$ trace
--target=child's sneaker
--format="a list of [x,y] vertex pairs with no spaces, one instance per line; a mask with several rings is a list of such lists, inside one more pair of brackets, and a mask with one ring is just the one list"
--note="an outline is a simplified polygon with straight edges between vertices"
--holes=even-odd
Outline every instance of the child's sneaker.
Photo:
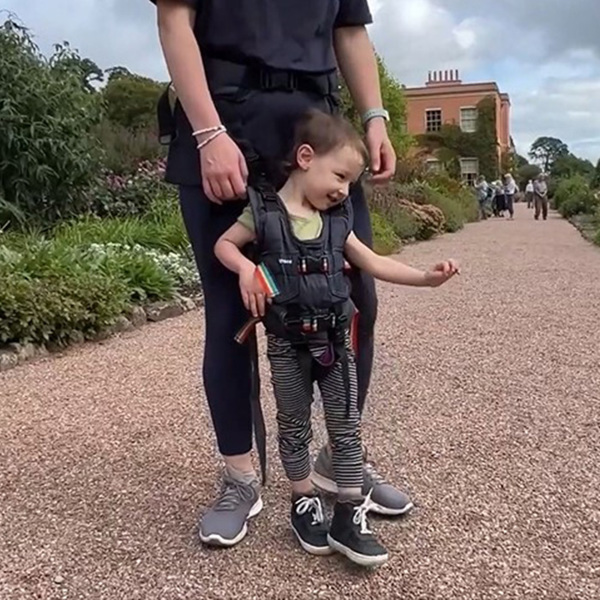
[[343,554],[349,559],[359,565],[369,567],[379,566],[388,560],[387,550],[379,543],[370,529],[367,519],[369,509],[371,490],[365,499],[360,500],[336,503],[329,534],[327,539],[331,548]]
[[300,544],[305,551],[314,555],[327,555],[333,552],[328,542],[327,536],[328,530],[328,526],[326,522],[321,499],[317,494],[313,496],[302,496],[293,502],[291,512],[291,526]]

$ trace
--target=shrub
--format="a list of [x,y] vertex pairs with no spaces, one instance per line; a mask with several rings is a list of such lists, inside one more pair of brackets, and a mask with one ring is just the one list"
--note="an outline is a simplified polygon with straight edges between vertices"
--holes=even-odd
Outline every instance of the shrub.
[[22,254],[11,251],[10,260],[6,260],[6,252],[0,254],[0,278],[4,284],[0,287],[0,342],[6,343],[16,341],[42,343],[49,341],[63,345],[69,342],[77,330],[88,337],[114,322],[115,318],[125,310],[129,303],[129,295],[126,285],[119,277],[91,269],[80,259],[80,255],[74,250],[42,241],[30,247]]
[[467,219],[463,212],[462,207],[455,201],[441,193],[426,183],[415,183],[411,184],[396,185],[396,192],[398,197],[420,204],[430,204],[440,209],[444,215],[445,219],[445,231],[452,232],[458,231],[463,226]]
[[102,217],[122,217],[146,214],[157,197],[166,196],[174,196],[174,188],[163,181],[164,160],[141,162],[137,167],[135,173],[127,175],[119,175],[112,172],[106,172],[96,180],[95,184],[88,193],[90,209],[93,214]]
[[582,213],[593,213],[596,209],[599,203],[585,178],[580,175],[576,175],[559,183],[554,196],[554,201],[555,205],[563,217],[567,218]]
[[130,175],[136,173],[140,163],[149,162],[155,163],[159,160],[165,158],[165,147],[159,144],[156,132],[153,128],[130,130],[119,124],[104,118],[100,125],[95,128],[95,133],[104,152],[103,165],[107,171],[117,175]]
[[376,253],[383,255],[388,255],[394,253],[399,249],[401,242],[394,229],[386,218],[374,210],[371,214],[371,219],[373,234],[373,248]]
[[0,198],[0,223],[20,221],[45,225],[86,210],[86,199],[82,192],[93,178],[98,168],[98,146],[89,132],[100,119],[101,107],[99,95],[88,91],[82,80],[79,57],[66,46],[60,46],[48,60],[39,51],[24,28],[7,20],[0,28],[0,112],[2,124],[0,139]]
[[79,246],[92,243],[115,243],[133,246],[137,244],[146,248],[151,248],[166,252],[185,252],[188,248],[188,241],[180,215],[176,212],[169,215],[150,216],[150,218],[132,217],[125,219],[99,219],[95,217],[88,217],[61,225],[54,232],[55,239],[72,246]]

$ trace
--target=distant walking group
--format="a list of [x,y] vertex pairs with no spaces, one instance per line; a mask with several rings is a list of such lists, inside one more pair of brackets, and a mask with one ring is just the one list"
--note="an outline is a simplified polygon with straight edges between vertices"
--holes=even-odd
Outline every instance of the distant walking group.
[[[474,185],[478,198],[480,219],[487,219],[490,211],[496,217],[504,217],[507,212],[510,220],[514,219],[514,204],[516,195],[520,193],[519,187],[511,173],[506,173],[502,179],[488,183],[483,175],[479,176]],[[545,174],[541,173],[535,180],[529,180],[524,191],[528,208],[534,208],[534,217],[537,221],[541,215],[546,221],[548,213],[548,191]]]

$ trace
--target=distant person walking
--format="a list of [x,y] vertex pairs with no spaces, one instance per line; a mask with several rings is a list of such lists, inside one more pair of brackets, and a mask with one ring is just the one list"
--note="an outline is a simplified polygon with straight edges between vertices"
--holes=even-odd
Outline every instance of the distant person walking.
[[526,186],[525,191],[527,206],[528,209],[532,208],[534,201],[534,185],[532,180],[529,180]]
[[506,205],[511,221],[514,217],[514,198],[516,193],[518,193],[519,189],[514,179],[510,173],[506,173],[504,177],[504,192]]
[[541,212],[543,220],[546,220],[548,215],[548,191],[545,174],[540,174],[536,179],[533,185],[534,187],[534,218],[538,220]]
[[484,220],[487,219],[487,201],[490,187],[483,175],[479,175],[474,186],[477,194],[480,220]]

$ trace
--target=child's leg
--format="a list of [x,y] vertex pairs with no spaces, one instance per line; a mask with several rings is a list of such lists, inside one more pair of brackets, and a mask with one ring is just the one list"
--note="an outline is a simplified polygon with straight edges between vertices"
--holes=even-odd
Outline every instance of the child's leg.
[[355,498],[362,498],[363,472],[363,459],[360,426],[360,413],[357,406],[358,400],[357,374],[354,355],[348,347],[348,385],[351,397],[347,399],[342,360],[338,360],[333,367],[325,372],[319,379],[319,386],[321,393],[326,424],[331,446],[332,458],[332,463],[340,500]]
[[[319,380],[326,422],[332,450],[332,462],[338,489],[338,496],[330,529],[327,539],[331,548],[343,554],[355,563],[365,566],[377,566],[387,561],[388,555],[386,550],[377,540],[369,527],[367,516],[371,506],[370,499],[372,489],[364,499],[362,490],[363,480],[361,435],[360,433],[360,414],[357,407],[357,396],[356,369],[349,341],[347,339],[348,367],[346,374],[342,361],[338,360]],[[349,383],[350,397],[347,397],[346,383]]]
[[324,555],[332,552],[327,539],[328,529],[321,499],[316,493],[310,476],[311,470],[309,447],[312,437],[310,417],[312,397],[312,377],[303,371],[297,350],[289,342],[269,335],[267,351],[271,366],[272,378],[277,407],[279,450],[284,469],[292,487],[291,527],[303,550],[315,555]]
[[269,335],[268,339],[267,354],[271,367],[271,376],[277,408],[278,438],[280,456],[287,476],[290,481],[294,495],[312,494],[314,488],[310,476],[311,468],[309,454],[309,446],[312,439],[311,420],[312,385],[310,380],[302,371],[297,351],[289,341]]

